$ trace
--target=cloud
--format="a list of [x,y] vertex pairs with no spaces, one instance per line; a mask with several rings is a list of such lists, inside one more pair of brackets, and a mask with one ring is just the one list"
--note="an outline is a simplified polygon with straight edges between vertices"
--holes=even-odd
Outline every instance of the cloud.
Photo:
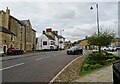
[[74,19],[76,14],[74,10],[63,10],[65,11],[57,14],[56,13],[56,17],[59,19]]
[[[42,32],[42,31],[46,29],[46,27],[52,27],[52,28],[60,33],[60,30],[64,30],[62,33],[63,36],[68,40],[74,41],[75,40],[79,40],[85,38],[85,36],[89,36],[96,32],[97,32],[96,17],[96,7],[94,3],[93,5],[93,2],[55,2],[26,2],[23,1],[19,2],[2,2],[2,7],[1,5],[0,10],[5,10],[6,7],[9,7],[11,11],[11,15],[18,19],[30,19],[31,23],[33,27],[37,32],[37,36],[40,36]],[[117,24],[118,26],[118,7],[118,3],[114,2],[97,2],[99,5],[99,15],[100,27],[100,31],[108,30],[113,31],[117,33],[118,29]],[[92,10],[90,10],[91,5],[94,9]]]
[[57,1],[64,2],[118,2],[120,0],[113,0],[115,1],[111,0],[38,0],[40,1],[36,0],[1,0],[4,2],[11,2],[9,1],[14,2],[59,2]]

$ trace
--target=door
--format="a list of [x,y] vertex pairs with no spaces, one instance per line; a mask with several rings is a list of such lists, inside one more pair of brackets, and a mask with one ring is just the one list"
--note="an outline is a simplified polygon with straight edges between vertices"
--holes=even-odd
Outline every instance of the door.
[[7,46],[3,46],[3,52],[6,53],[7,51]]

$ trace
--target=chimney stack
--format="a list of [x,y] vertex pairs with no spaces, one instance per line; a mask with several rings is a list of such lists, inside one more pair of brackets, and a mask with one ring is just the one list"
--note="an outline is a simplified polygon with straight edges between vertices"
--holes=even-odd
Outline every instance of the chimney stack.
[[58,31],[53,31],[54,34],[58,35]]
[[45,31],[43,31],[43,34],[45,34]]
[[7,6],[6,13],[10,15],[10,10],[8,8]]
[[52,32],[52,30],[53,29],[50,28],[46,29],[46,32]]

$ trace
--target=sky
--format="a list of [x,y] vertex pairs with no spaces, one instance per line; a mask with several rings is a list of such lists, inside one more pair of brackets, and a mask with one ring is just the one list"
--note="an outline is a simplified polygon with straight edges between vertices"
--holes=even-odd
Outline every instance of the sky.
[[[118,1],[116,0],[114,0],[114,2],[111,0],[106,1],[108,2],[102,2],[102,0],[98,2],[93,1],[89,0],[82,1],[74,0],[63,0],[65,1],[57,0],[59,1],[51,0],[44,0],[46,1],[39,0],[41,1],[33,0],[11,0],[3,0],[0,5],[0,10],[4,10],[5,11],[7,7],[10,9],[10,14],[16,18],[20,20],[25,20],[29,19],[31,22],[33,29],[35,29],[38,37],[42,34],[42,31],[49,27],[50,27],[54,30],[59,32],[62,36],[66,38],[66,41],[72,41],[72,42],[83,39],[87,36],[90,36],[97,32],[98,28],[97,27],[96,15],[97,15],[96,11],[96,7],[95,3],[97,3],[99,7],[98,9],[99,13],[99,20],[100,28],[100,32],[106,31],[106,30],[110,32],[115,32],[117,36],[118,32]],[[91,5],[93,8],[93,10],[90,10]]]

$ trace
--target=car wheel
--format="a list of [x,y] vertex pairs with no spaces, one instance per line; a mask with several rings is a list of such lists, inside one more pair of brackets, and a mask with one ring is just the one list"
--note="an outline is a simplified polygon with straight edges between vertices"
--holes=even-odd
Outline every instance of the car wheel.
[[68,52],[67,55],[70,55]]
[[18,52],[17,55],[20,55],[20,52]]
[[17,53],[16,51],[14,55],[17,55]]
[[10,55],[8,52],[7,55]]

